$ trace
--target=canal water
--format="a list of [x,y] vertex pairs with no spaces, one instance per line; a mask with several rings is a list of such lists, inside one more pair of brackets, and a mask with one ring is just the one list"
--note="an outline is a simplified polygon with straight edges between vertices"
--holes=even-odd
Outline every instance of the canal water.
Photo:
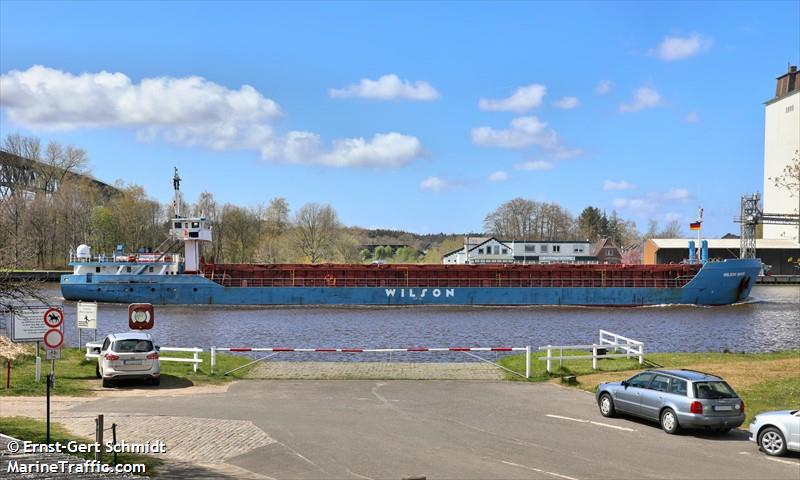
[[[569,307],[294,307],[156,306],[154,336],[158,344],[165,346],[229,347],[234,346],[266,347],[357,348],[486,346],[533,347],[548,345],[590,344],[597,341],[599,330],[603,329],[644,342],[649,352],[680,351],[717,351],[753,352],[800,348],[800,286],[755,286],[747,303],[721,307],[665,306],[622,308]],[[127,305],[99,304],[97,339],[109,333],[127,331]],[[67,317],[66,342],[72,346],[78,345],[78,332],[75,324],[76,304],[62,300],[58,284],[47,284],[44,291],[54,305],[63,305]],[[280,360],[311,360],[332,361],[367,360],[386,361],[386,355],[352,354],[287,354],[280,355]],[[395,354],[392,360],[413,361],[440,361],[467,360],[465,354]],[[90,340],[91,331],[83,331],[82,341]],[[2,318],[0,327],[5,327],[9,319]]]

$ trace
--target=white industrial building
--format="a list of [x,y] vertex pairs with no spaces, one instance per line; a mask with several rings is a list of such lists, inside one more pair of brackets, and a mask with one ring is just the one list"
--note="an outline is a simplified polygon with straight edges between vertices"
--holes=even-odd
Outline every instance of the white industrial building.
[[442,259],[443,264],[475,264],[498,263],[521,263],[525,264],[542,263],[598,263],[598,257],[592,254],[592,244],[587,241],[539,241],[499,240],[494,237],[470,237],[465,240],[464,247],[445,254]]
[[[785,168],[800,149],[800,78],[796,66],[790,66],[788,72],[778,77],[775,97],[766,102],[765,115],[764,180],[763,210],[765,213],[784,214],[800,213],[800,192],[791,193],[788,189],[775,186],[773,179],[782,175]],[[800,242],[799,227],[794,225],[763,225],[763,239],[785,239]]]

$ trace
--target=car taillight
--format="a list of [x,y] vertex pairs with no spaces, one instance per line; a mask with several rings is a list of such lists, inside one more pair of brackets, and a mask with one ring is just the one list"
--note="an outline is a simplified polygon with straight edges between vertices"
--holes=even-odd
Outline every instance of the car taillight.
[[690,412],[694,414],[702,414],[703,412],[703,405],[702,403],[698,401],[694,401],[693,403],[692,401],[690,408]]
[[108,353],[104,355],[104,356],[106,360],[111,361],[119,360],[120,357],[116,355],[109,353]]
[[159,353],[157,352],[152,352],[145,357],[150,360],[154,360],[159,358]]
[[740,407],[740,411],[741,413],[745,413],[745,403],[742,401],[741,400]]

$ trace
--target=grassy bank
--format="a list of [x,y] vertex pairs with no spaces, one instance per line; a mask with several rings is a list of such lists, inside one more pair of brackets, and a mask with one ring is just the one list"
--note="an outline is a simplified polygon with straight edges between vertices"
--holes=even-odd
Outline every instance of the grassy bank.
[[[623,380],[646,368],[691,369],[718,375],[725,379],[745,401],[747,417],[745,427],[754,415],[763,411],[796,408],[800,395],[800,356],[800,350],[785,351],[753,354],[704,352],[698,353],[660,353],[646,354],[644,365],[639,365],[637,359],[603,359],[598,361],[598,370],[591,370],[591,360],[565,360],[559,369],[557,361],[552,362],[556,370],[551,376],[546,373],[546,362],[537,358],[545,352],[537,352],[532,355],[531,370],[532,381],[542,381],[569,375],[576,375],[578,388],[594,391],[601,382]],[[499,363],[505,367],[524,374],[525,368],[525,355],[515,355],[502,358]],[[508,380],[524,380],[519,377],[508,374]],[[576,355],[586,355],[586,351],[569,352]]]
[[[46,425],[44,421],[36,420],[25,417],[0,417],[0,432],[18,439],[42,444],[46,442]],[[162,459],[152,456],[133,454],[117,454],[117,464],[127,464],[140,463],[146,465],[146,475],[157,476],[159,466],[163,464]],[[59,443],[63,445],[72,440],[85,444],[95,443],[91,440],[69,434],[60,424],[51,422],[51,443]],[[90,453],[76,453],[70,455],[89,460],[94,459],[94,452]],[[113,454],[103,453],[103,462],[109,464],[113,462]],[[108,437],[105,441],[111,441]]]
[[[249,366],[227,376],[221,374],[251,361],[248,357],[217,354],[217,365],[213,374],[210,370],[210,353],[205,352],[199,356],[203,360],[195,374],[191,363],[161,362],[161,388],[180,388],[195,385],[216,384],[228,382],[240,378],[248,371]],[[101,389],[100,380],[96,378],[96,359],[85,360],[85,350],[76,348],[62,349],[60,360],[55,361],[55,388],[52,395],[85,396],[90,395]],[[6,389],[6,365],[4,360],[0,366],[0,396],[18,395],[33,396],[46,394],[45,376],[50,371],[50,362],[45,360],[42,352],[42,382],[35,383],[35,356],[25,355],[12,361],[11,378],[11,389]],[[191,358],[190,354],[174,352],[164,352],[162,356]]]

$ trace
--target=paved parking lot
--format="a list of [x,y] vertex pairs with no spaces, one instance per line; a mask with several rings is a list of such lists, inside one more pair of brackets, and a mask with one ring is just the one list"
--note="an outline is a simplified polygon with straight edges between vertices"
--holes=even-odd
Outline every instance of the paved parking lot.
[[[666,435],[656,425],[629,419],[606,419],[600,416],[589,393],[553,385],[482,381],[323,381],[255,380],[234,383],[225,393],[137,398],[107,397],[72,407],[71,414],[142,415],[142,422],[158,422],[159,416],[207,419],[208,425],[219,425],[216,435],[223,436],[230,421],[250,422],[263,433],[254,445],[238,445],[238,455],[224,459],[233,472],[252,471],[266,478],[399,478],[409,477],[482,479],[491,478],[577,479],[600,478],[741,479],[800,479],[800,462],[797,456],[779,459],[766,458],[747,438],[747,433],[734,431],[726,435]],[[191,442],[206,442],[199,433]]]

